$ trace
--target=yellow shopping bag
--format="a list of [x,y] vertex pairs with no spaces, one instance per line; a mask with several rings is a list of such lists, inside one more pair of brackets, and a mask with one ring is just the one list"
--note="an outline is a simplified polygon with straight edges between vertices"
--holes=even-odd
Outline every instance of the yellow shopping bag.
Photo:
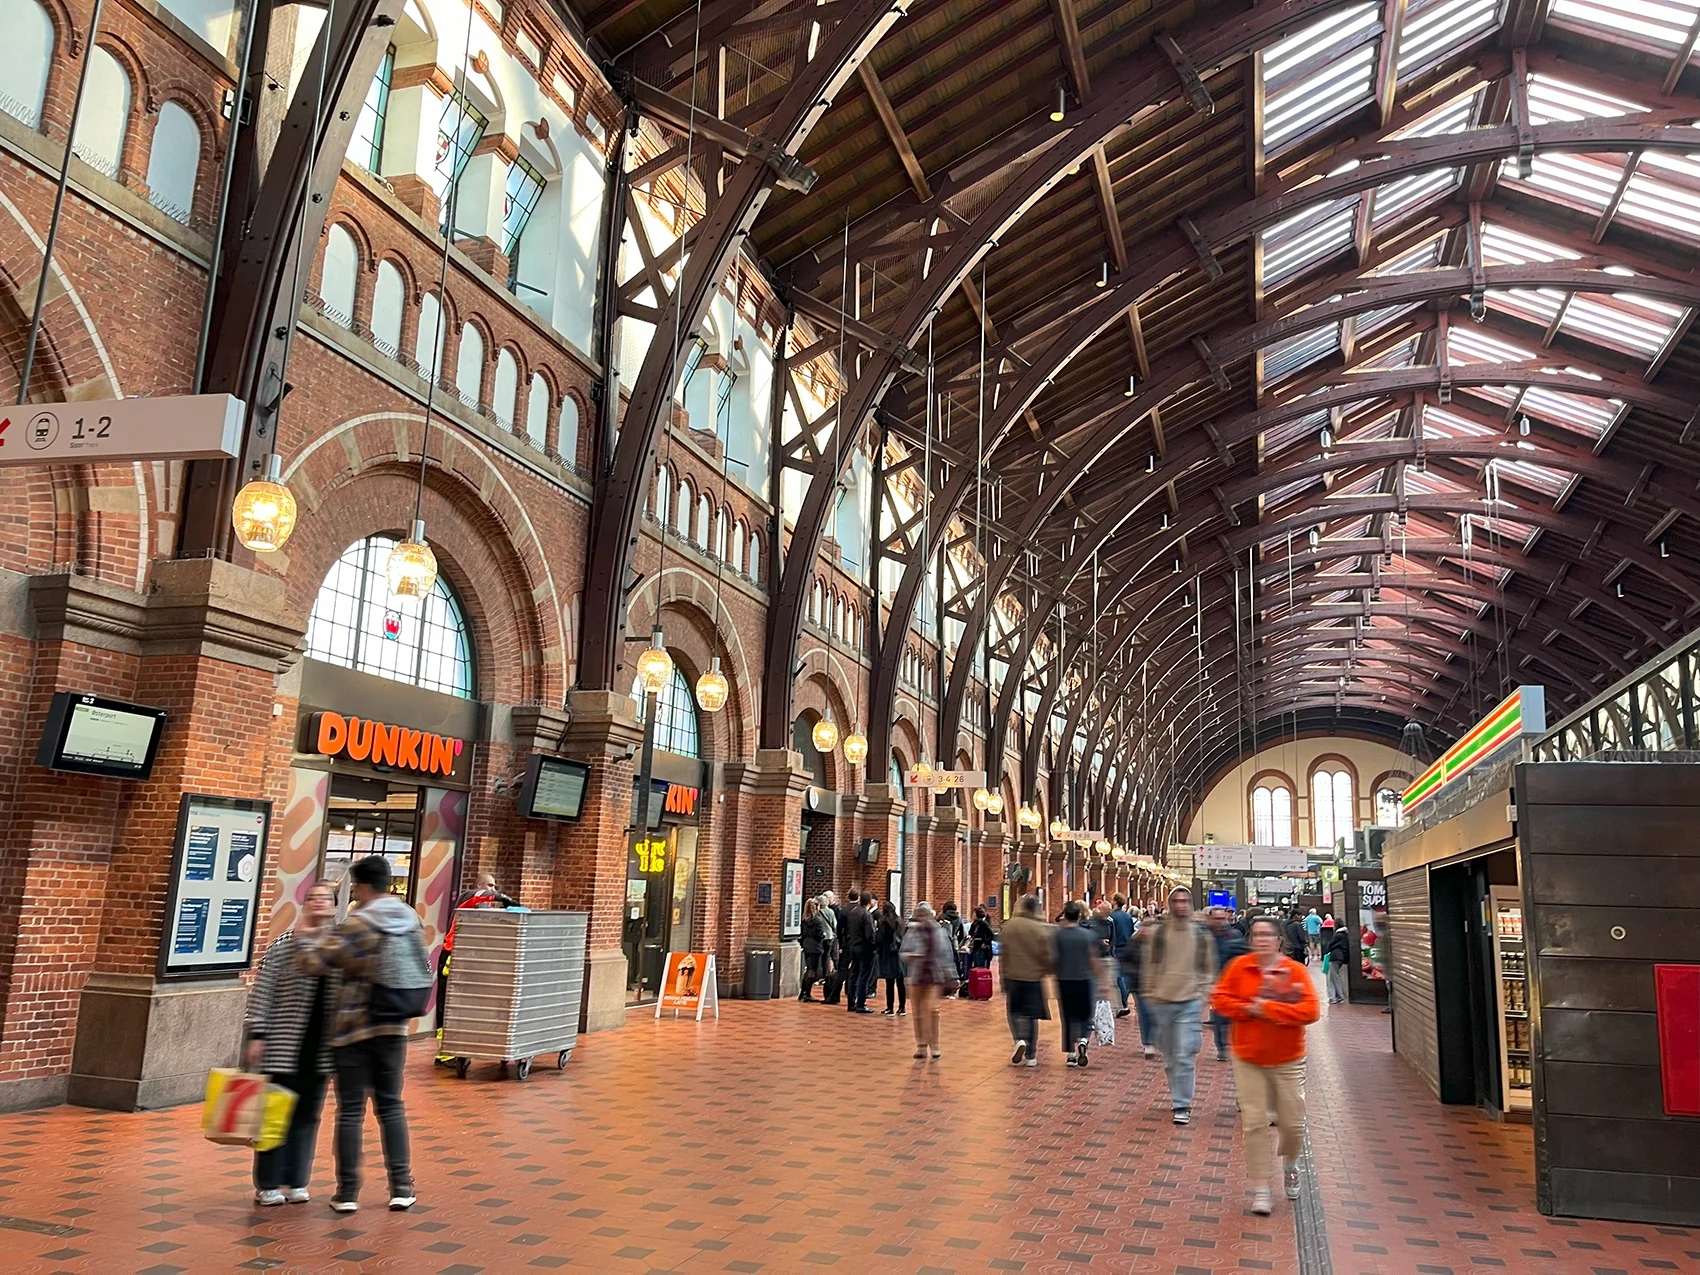
[[293,1091],[271,1082],[266,1076],[229,1069],[214,1069],[209,1074],[203,1107],[203,1134],[209,1140],[220,1144],[248,1146],[258,1151],[273,1150],[285,1141],[297,1098]]

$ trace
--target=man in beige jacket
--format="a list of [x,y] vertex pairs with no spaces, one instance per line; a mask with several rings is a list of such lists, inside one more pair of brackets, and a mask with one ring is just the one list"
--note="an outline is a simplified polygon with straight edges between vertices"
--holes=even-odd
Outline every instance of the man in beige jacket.
[[1174,1124],[1188,1125],[1195,1093],[1196,1059],[1201,1043],[1202,1009],[1213,989],[1216,971],[1216,947],[1210,932],[1192,918],[1190,890],[1177,886],[1169,895],[1166,915],[1141,930],[1136,941],[1142,942],[1141,991],[1151,1017],[1170,1087]]
[[1038,1066],[1037,1043],[1038,1022],[1048,1018],[1043,980],[1052,972],[1052,926],[1041,919],[1040,898],[1035,892],[1019,898],[1015,914],[1005,924],[999,937],[1000,971],[1005,992],[1008,1021],[1015,1044],[1010,1065]]

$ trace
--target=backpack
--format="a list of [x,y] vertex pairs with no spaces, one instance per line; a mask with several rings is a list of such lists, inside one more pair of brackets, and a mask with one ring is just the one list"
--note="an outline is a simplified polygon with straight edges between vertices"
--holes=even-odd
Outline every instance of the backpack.
[[385,934],[381,937],[376,974],[372,982],[368,1006],[368,1016],[373,1025],[384,1026],[404,1023],[423,1014],[429,1002],[434,983],[420,930],[414,929],[402,934]]

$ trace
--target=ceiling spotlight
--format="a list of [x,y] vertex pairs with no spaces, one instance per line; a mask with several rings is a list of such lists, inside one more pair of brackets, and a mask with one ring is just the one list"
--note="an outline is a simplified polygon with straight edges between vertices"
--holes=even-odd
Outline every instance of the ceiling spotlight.
[[1181,564],[1178,558],[1173,561],[1172,574],[1181,574]]
[[1530,433],[1530,419],[1525,415],[1521,415],[1518,421],[1518,431],[1520,436],[1527,437]]
[[1161,521],[1160,530],[1167,530],[1170,526],[1170,513],[1164,512],[1161,517]]
[[1320,437],[1321,446],[1325,451],[1331,447],[1333,443],[1333,435],[1331,429],[1325,427],[1321,430]]
[[1136,377],[1130,374],[1124,397],[1134,397],[1136,390]]
[[1659,555],[1662,559],[1670,557],[1666,538],[1661,538],[1659,544]]
[[1055,103],[1049,117],[1052,122],[1063,122],[1066,112],[1066,100],[1064,87],[1060,83],[1057,87]]
[[1624,590],[1622,582],[1618,581],[1615,586],[1616,597],[1620,598],[1624,598]]
[[1320,538],[1318,529],[1312,528],[1308,534],[1308,541],[1310,549],[1314,550],[1318,548]]
[[1107,287],[1109,276],[1109,266],[1108,261],[1101,263],[1101,270],[1100,277],[1096,286],[1100,288]]
[[1146,472],[1149,474],[1154,472],[1156,458],[1154,454],[1149,454]]

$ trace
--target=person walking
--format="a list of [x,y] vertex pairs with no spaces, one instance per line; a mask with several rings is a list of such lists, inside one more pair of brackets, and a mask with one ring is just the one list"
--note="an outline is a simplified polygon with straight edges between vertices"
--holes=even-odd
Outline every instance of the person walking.
[[1110,919],[1113,927],[1112,944],[1112,957],[1115,963],[1115,981],[1119,999],[1116,1017],[1126,1017],[1130,1014],[1129,1003],[1131,987],[1121,960],[1122,954],[1132,940],[1137,928],[1136,920],[1128,910],[1124,897],[1118,894],[1113,897],[1113,907]]
[[1285,954],[1302,964],[1308,964],[1309,954],[1308,934],[1301,919],[1293,914],[1288,914],[1284,929],[1284,939],[1283,950]]
[[1344,926],[1336,926],[1329,934],[1324,944],[1323,957],[1329,1004],[1340,1004],[1349,1001],[1348,969],[1351,958],[1350,941]]
[[[331,1049],[330,1012],[340,989],[338,975],[312,976],[302,973],[295,958],[295,933],[291,929],[274,940],[260,960],[246,1006],[244,1064],[249,1072],[263,1072],[271,1081],[297,1094],[285,1143],[254,1156],[255,1202],[263,1207],[307,1201],[325,1090],[334,1065]],[[322,880],[309,889],[301,910],[316,926],[326,923],[336,911],[335,887]]]
[[[1227,908],[1213,907],[1207,911],[1207,920],[1216,948],[1217,970],[1224,971],[1232,960],[1249,952],[1248,942],[1230,923]],[[1217,1061],[1229,1061],[1228,1044],[1230,1020],[1212,1010],[1210,1021],[1214,1038]]]
[[817,900],[811,899],[805,902],[801,924],[800,945],[805,964],[801,980],[800,990],[797,998],[799,1002],[813,1003],[812,988],[823,976],[823,967],[827,946],[827,929],[822,917],[822,910]]
[[1212,997],[1212,1007],[1232,1021],[1233,1066],[1246,1151],[1246,1174],[1253,1191],[1252,1212],[1263,1216],[1272,1213],[1270,1126],[1277,1128],[1285,1197],[1298,1200],[1301,1188],[1296,1161],[1303,1147],[1305,1114],[1304,1101],[1305,1026],[1318,1020],[1321,1008],[1307,968],[1281,953],[1282,934],[1274,919],[1261,917],[1253,921],[1250,938],[1252,952],[1236,959],[1223,974]]
[[871,1014],[865,1003],[871,987],[875,949],[875,929],[873,919],[862,903],[858,892],[853,890],[849,892],[845,913],[838,928],[846,966],[845,996],[848,1002],[847,1013]]
[[1157,1044],[1156,1029],[1151,1018],[1149,1004],[1142,990],[1144,944],[1143,937],[1156,923],[1148,918],[1141,923],[1128,943],[1124,946],[1119,960],[1121,980],[1129,986],[1133,1000],[1144,1059],[1151,1060],[1157,1057]]
[[946,928],[937,921],[929,904],[922,902],[913,911],[900,943],[900,960],[906,972],[906,981],[910,989],[915,1011],[912,1024],[915,1042],[914,1058],[921,1059],[929,1055],[935,1060],[940,1057],[940,1004],[946,993],[958,986],[955,954]]
[[1038,1066],[1037,1044],[1038,1022],[1049,1018],[1044,990],[1044,979],[1051,973],[1053,958],[1051,927],[1041,917],[1041,902],[1037,894],[1029,893],[1019,898],[1015,913],[1004,925],[1000,937],[1000,954],[1002,981],[1006,996],[1006,1010],[1011,1033],[1015,1043],[1010,1065]]
[[1305,933],[1307,949],[1310,959],[1320,959],[1320,939],[1322,924],[1317,908],[1312,907],[1302,921]]
[[305,917],[294,942],[299,969],[308,976],[342,975],[333,1029],[337,1100],[335,1151],[337,1186],[330,1207],[341,1214],[358,1210],[365,1111],[369,1094],[377,1112],[392,1211],[407,1210],[416,1202],[406,1115],[402,1097],[406,1042],[412,1018],[424,1011],[432,980],[419,917],[406,902],[391,893],[392,872],[387,858],[375,854],[354,862],[349,871],[354,909],[340,925],[329,927],[324,916]]
[[888,899],[881,907],[875,929],[875,948],[879,977],[885,981],[886,1007],[881,1013],[886,1016],[907,1014],[907,988],[903,963],[900,956],[906,925],[892,901]]
[[1083,1068],[1088,1066],[1088,1038],[1091,1033],[1100,951],[1106,941],[1097,926],[1087,923],[1085,905],[1078,900],[1070,900],[1063,909],[1064,922],[1052,931],[1052,965],[1056,980],[1063,1051],[1066,1057],[1066,1065]]
[[1190,890],[1178,886],[1169,893],[1167,912],[1143,935],[1142,984],[1168,1080],[1174,1124],[1189,1124],[1196,1083],[1196,1056],[1201,1043],[1201,1011],[1215,981],[1215,944],[1209,933],[1192,918]]
[[951,948],[954,962],[958,972],[957,988],[947,990],[946,999],[967,994],[968,948],[968,936],[967,927],[954,901],[945,901],[938,915],[938,923],[944,931]]
[[984,906],[976,906],[974,919],[969,929],[969,968],[990,968],[997,936],[989,920],[988,912]]

